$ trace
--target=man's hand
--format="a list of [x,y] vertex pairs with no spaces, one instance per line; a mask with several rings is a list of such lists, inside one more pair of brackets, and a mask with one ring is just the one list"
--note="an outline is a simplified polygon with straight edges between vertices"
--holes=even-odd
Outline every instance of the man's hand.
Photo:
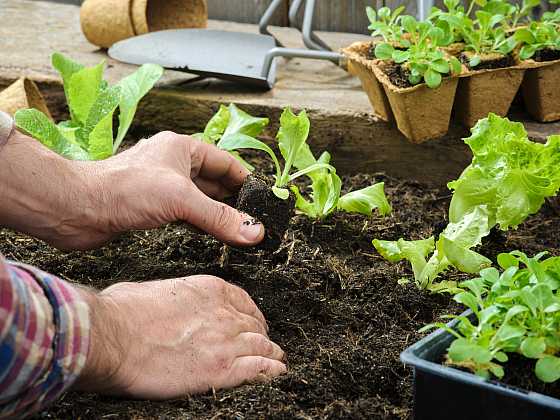
[[0,197],[0,219],[7,226],[40,238],[62,249],[88,249],[101,245],[116,235],[128,230],[154,228],[170,222],[183,221],[227,243],[239,246],[252,246],[263,239],[264,229],[262,225],[247,222],[252,218],[218,201],[236,192],[249,172],[228,153],[187,136],[164,132],[139,142],[136,146],[105,161],[93,162],[79,162],[66,160],[45,148],[38,142],[17,132],[0,151]]
[[147,399],[170,399],[214,389],[235,387],[244,383],[267,380],[285,372],[284,353],[279,346],[268,339],[266,322],[262,314],[246,292],[217,278],[209,276],[196,276],[187,278],[138,284],[130,283],[117,284],[95,296],[83,291],[89,303],[92,320],[91,344],[86,366],[75,387],[80,390]]

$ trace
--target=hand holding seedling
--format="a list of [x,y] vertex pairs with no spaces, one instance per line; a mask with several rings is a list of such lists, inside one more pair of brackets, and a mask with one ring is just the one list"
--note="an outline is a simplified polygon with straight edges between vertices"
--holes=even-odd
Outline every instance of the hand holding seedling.
[[209,276],[194,277],[147,283],[123,283],[115,285],[95,296],[83,291],[89,301],[92,318],[92,341],[86,366],[75,387],[81,390],[136,398],[155,399],[170,399],[214,389],[229,388],[249,382],[262,381],[285,372],[284,352],[267,337],[268,327],[262,314],[246,292],[217,278]]
[[136,229],[148,229],[176,221],[186,222],[228,243],[243,246],[256,244],[263,238],[264,228],[261,224],[245,223],[251,218],[218,201],[238,189],[249,172],[230,154],[186,136],[165,132],[143,141],[127,151],[103,161],[71,161],[61,157],[30,138],[17,133],[2,150],[3,161],[8,163],[0,167],[1,179],[8,180],[1,188],[3,199],[0,205],[0,217],[5,225],[40,238],[61,249],[89,249],[99,246],[121,232]]

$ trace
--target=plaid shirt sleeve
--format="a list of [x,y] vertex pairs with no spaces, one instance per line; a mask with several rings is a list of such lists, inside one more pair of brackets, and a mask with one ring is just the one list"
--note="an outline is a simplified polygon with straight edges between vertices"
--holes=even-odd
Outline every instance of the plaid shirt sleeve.
[[26,417],[40,410],[56,399],[74,383],[85,364],[89,343],[89,334],[90,322],[87,304],[70,284],[30,266],[5,261],[0,254],[0,419],[9,419]]

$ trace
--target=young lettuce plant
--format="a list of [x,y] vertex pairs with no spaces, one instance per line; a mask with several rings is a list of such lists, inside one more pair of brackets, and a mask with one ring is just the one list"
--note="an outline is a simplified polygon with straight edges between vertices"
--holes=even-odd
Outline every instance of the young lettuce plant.
[[503,27],[499,26],[505,18],[503,15],[490,13],[480,9],[476,13],[476,20],[472,20],[467,17],[462,20],[462,31],[465,42],[465,51],[470,52],[471,56],[468,63],[470,68],[475,68],[481,63],[483,56],[494,54],[498,54],[506,56],[512,52],[516,46],[517,42],[513,35],[509,35]]
[[427,19],[444,32],[444,36],[441,42],[442,46],[447,46],[454,42],[463,42],[462,23],[466,16],[465,10],[460,0],[444,0],[444,5],[447,10],[445,11],[436,7],[433,7],[429,16]]
[[[69,159],[78,160],[103,160],[116,153],[130,127],[139,102],[163,75],[163,67],[151,64],[142,65],[137,71],[123,79],[113,87],[103,80],[105,61],[93,67],[86,67],[58,53],[52,55],[52,65],[60,74],[63,80],[65,94],[70,112],[71,119],[55,125],[47,116],[35,109],[19,110],[15,116],[16,125],[52,150]],[[113,113],[119,108],[119,125],[116,137],[113,141]]]
[[[256,137],[262,134],[269,122],[269,118],[261,118],[252,116],[239,108],[234,104],[230,104],[228,107],[221,105],[217,113],[210,119],[205,128],[204,132],[193,134],[194,137],[209,144],[218,145],[225,136],[226,140],[223,144],[227,144],[227,137],[234,136],[243,135],[251,137]],[[241,157],[237,151],[231,149],[230,153],[252,172],[255,169]]]
[[541,253],[532,258],[518,251],[514,251],[508,254],[500,254],[497,260],[503,271],[501,274],[496,268],[488,268],[481,271],[479,277],[464,282],[460,285],[461,290],[453,299],[473,311],[472,318],[464,315],[447,317],[458,321],[455,328],[439,323],[430,324],[420,331],[425,331],[435,328],[443,328],[455,337],[448,350],[446,363],[467,369],[482,377],[489,379],[492,375],[499,378],[504,377],[504,370],[501,364],[508,361],[507,353],[518,353],[527,358],[536,360],[535,373],[540,380],[547,383],[554,382],[560,379],[560,296],[558,292],[560,285],[560,257],[554,257],[542,260],[546,253]]
[[372,37],[381,37],[386,42],[396,44],[400,43],[402,34],[402,29],[399,24],[399,20],[402,13],[405,9],[405,7],[401,6],[392,11],[387,7],[382,7],[376,12],[373,8],[368,6],[366,10],[367,15],[370,22],[368,29],[372,31]]
[[[546,197],[555,196],[560,188],[560,136],[550,136],[545,144],[530,141],[522,124],[491,114],[487,118],[480,120],[472,130],[472,135],[465,140],[473,154],[472,162],[463,172],[459,179],[448,184],[453,193],[449,211],[449,224],[434,244],[433,248],[427,251],[427,242],[409,241],[384,241],[374,240],[374,245],[380,254],[394,262],[405,259],[411,262],[418,287],[436,291],[453,291],[455,284],[447,282],[434,282],[436,278],[451,266],[467,273],[475,273],[490,265],[490,261],[473,250],[495,225],[502,230],[514,229],[530,215],[536,213],[541,207]],[[432,249],[434,253],[426,260]]]
[[514,35],[515,38],[522,47],[520,48],[519,56],[523,61],[531,58],[539,51],[550,49],[560,52],[560,32],[555,24],[548,22],[531,22],[528,26],[517,29]]
[[401,23],[409,38],[402,38],[401,44],[406,47],[406,50],[395,49],[391,44],[387,43],[378,44],[375,49],[375,56],[382,60],[392,60],[396,63],[400,64],[409,70],[409,82],[414,86],[424,81],[431,89],[440,86],[444,75],[461,73],[461,65],[458,59],[452,56],[447,56],[437,47],[444,44],[445,33],[441,28],[435,27],[431,22],[418,22],[413,16],[402,16]]
[[[295,185],[290,188],[296,197],[296,208],[306,215],[311,218],[323,219],[337,210],[352,213],[359,213],[370,217],[374,209],[378,209],[379,213],[384,216],[390,213],[392,209],[384,193],[384,183],[378,183],[366,188],[348,193],[341,197],[341,179],[334,171],[327,169],[319,169],[308,173],[307,177],[311,180],[311,187],[310,202],[303,196]],[[300,170],[304,170],[309,167],[318,164],[330,164],[330,153],[324,152],[316,161],[307,143],[302,149],[294,165]]]
[[296,116],[289,107],[283,111],[280,121],[280,128],[277,135],[278,145],[285,164],[281,166],[279,159],[271,148],[264,143],[242,132],[233,132],[229,135],[223,135],[217,144],[218,148],[228,151],[235,151],[241,149],[252,149],[264,151],[270,156],[274,163],[276,171],[274,185],[272,189],[275,195],[282,200],[288,200],[290,193],[288,187],[294,180],[309,173],[319,169],[328,169],[329,171],[336,172],[334,168],[327,163],[318,162],[310,166],[296,172],[292,174],[292,169],[304,150],[309,133],[310,123],[305,110]]

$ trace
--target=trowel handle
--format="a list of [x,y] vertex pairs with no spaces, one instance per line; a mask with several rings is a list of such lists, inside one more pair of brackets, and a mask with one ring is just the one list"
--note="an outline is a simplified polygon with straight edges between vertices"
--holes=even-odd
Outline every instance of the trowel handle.
[[294,49],[277,47],[270,50],[265,57],[261,77],[268,78],[275,57],[301,58],[332,61],[332,62],[339,66],[344,66],[344,56],[338,53],[329,51],[322,51],[299,49]]
[[[320,39],[313,31],[313,23],[316,4],[316,0],[293,0],[289,10],[289,17],[290,25],[295,28],[301,29],[303,41],[306,47],[312,50],[325,51],[331,51],[331,48]],[[268,27],[274,15],[279,8],[286,0],[273,0],[263,15],[259,23],[259,30],[261,34],[273,36],[268,29]],[[303,23],[303,28],[299,26],[297,16],[304,2],[305,4]],[[284,46],[279,42],[276,38],[276,42],[278,46]]]

